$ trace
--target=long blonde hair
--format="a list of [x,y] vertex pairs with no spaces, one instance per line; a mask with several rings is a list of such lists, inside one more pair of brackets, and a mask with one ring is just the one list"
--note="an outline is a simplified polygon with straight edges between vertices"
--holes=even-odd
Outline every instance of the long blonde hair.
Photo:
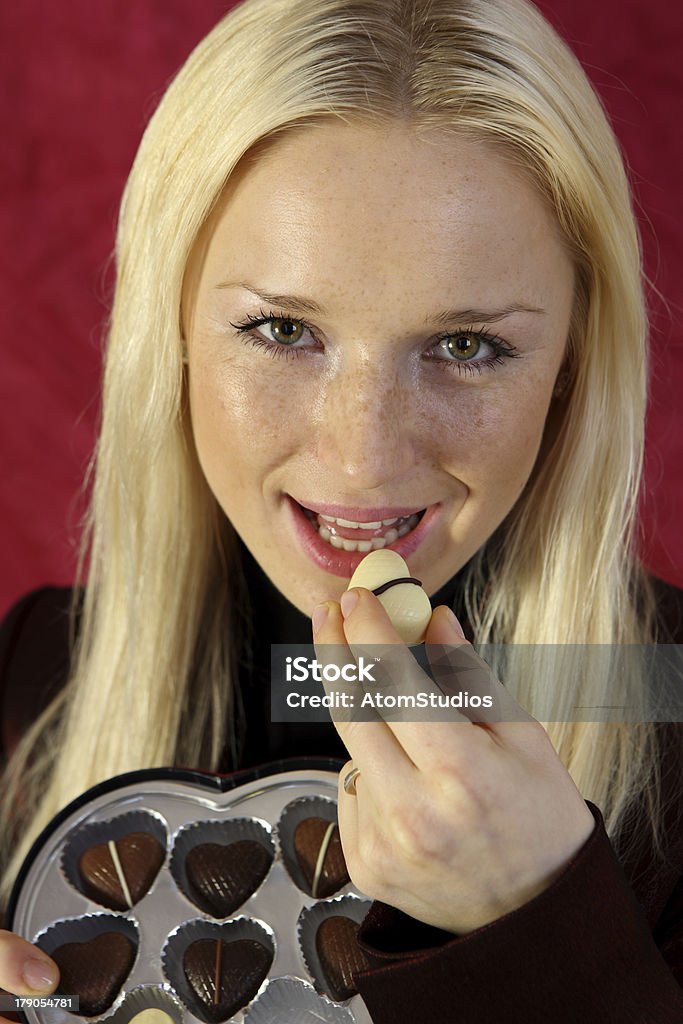
[[[499,146],[529,174],[554,210],[575,264],[577,288],[566,361],[571,380],[566,397],[552,405],[541,454],[527,486],[495,538],[470,562],[464,592],[476,639],[516,645],[585,643],[581,664],[566,679],[565,703],[599,703],[613,665],[592,664],[591,646],[652,642],[654,604],[634,549],[637,501],[642,471],[647,380],[646,334],[639,245],[623,163],[605,114],[576,59],[534,7],[522,0],[244,0],[200,43],[171,84],[144,134],[123,198],[116,242],[117,284],[108,338],[101,429],[94,459],[94,486],[82,553],[89,561],[83,612],[68,685],[25,735],[7,769],[1,814],[9,822],[5,893],[31,841],[55,812],[87,787],[123,771],[175,763],[215,768],[229,736],[235,663],[233,639],[243,627],[234,533],[205,482],[194,450],[181,357],[180,309],[184,275],[193,246],[234,167],[259,142],[328,118],[375,126],[399,120],[416,130],[445,126]],[[653,768],[652,727],[566,722],[547,723],[552,741],[583,794],[601,805],[613,835]],[[541,688],[521,657],[511,658],[505,682],[533,714]],[[642,681],[635,670],[623,685],[635,704],[641,699]]]

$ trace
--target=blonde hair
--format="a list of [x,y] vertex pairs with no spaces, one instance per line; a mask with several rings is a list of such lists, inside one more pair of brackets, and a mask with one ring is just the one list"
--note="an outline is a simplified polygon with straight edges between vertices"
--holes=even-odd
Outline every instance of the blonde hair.
[[[646,643],[653,639],[653,600],[633,546],[643,453],[647,384],[646,335],[639,244],[623,162],[604,113],[576,59],[534,7],[522,0],[244,0],[200,43],[171,84],[144,134],[123,198],[116,244],[117,278],[107,349],[101,430],[95,455],[94,488],[83,548],[90,558],[82,619],[67,687],[24,736],[7,769],[1,817],[15,825],[3,887],[5,893],[35,835],[61,807],[92,784],[126,770],[176,763],[214,769],[229,737],[235,638],[244,628],[234,533],[202,476],[193,443],[181,356],[180,310],[184,275],[193,246],[235,166],[258,142],[334,117],[355,125],[380,126],[399,121],[414,129],[449,128],[498,145],[529,173],[555,212],[576,267],[576,299],[567,351],[570,390],[550,411],[542,452],[522,496],[495,535],[468,567],[464,593],[476,640],[516,645],[584,643],[583,655],[562,684],[566,705],[598,703],[615,665],[592,662],[591,645]],[[551,739],[582,793],[602,807],[612,835],[655,766],[652,727],[567,722],[547,723]],[[506,667],[506,685],[533,714],[540,694],[539,674],[529,680],[522,646]],[[628,669],[623,690],[637,706],[644,688],[637,671]],[[650,817],[657,824],[656,786],[650,785]]]

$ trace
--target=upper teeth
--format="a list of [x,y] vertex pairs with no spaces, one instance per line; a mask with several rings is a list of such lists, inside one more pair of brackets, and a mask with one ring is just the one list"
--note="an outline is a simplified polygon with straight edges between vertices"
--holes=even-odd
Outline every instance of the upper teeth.
[[415,528],[420,518],[418,514],[414,514],[407,517],[401,517],[389,521],[388,529],[383,533],[366,540],[353,540],[339,536],[335,531],[335,526],[372,527],[376,530],[384,524],[380,522],[373,524],[365,524],[353,523],[343,520],[336,520],[322,514],[319,518],[327,520],[327,524],[321,523],[317,526],[320,538],[336,548],[351,552],[361,552],[365,553],[382,548],[393,543]]
[[349,528],[378,529],[383,525],[389,526],[397,522],[399,517],[393,517],[388,519],[371,522],[362,522],[352,521],[321,514],[321,518],[328,522],[337,524],[344,527]]

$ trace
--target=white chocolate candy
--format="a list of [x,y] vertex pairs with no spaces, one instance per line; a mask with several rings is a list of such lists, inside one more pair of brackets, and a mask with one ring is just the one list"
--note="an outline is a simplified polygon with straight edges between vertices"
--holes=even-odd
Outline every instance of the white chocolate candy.
[[175,1024],[174,1019],[168,1013],[157,1008],[148,1008],[138,1013],[131,1019],[130,1024]]
[[[406,644],[418,644],[423,642],[426,629],[431,617],[432,609],[429,599],[422,587],[412,583],[402,583],[393,586],[377,596],[390,618],[393,626]],[[348,589],[355,587],[362,587],[372,591],[390,581],[412,576],[407,564],[396,551],[389,549],[379,549],[370,552],[358,565],[349,582]]]

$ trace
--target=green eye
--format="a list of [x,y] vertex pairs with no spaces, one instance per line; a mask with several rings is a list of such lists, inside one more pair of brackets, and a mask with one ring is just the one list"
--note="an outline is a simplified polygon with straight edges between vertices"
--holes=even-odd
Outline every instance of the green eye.
[[[274,358],[287,358],[307,355],[308,348],[296,345],[308,331],[315,342],[315,334],[306,321],[296,318],[262,311],[259,317],[248,316],[243,323],[230,323],[236,330],[245,335],[245,343],[253,347],[262,349],[267,354]],[[263,333],[259,328],[266,328],[270,337]]]
[[300,322],[284,318],[279,318],[270,320],[270,329],[275,340],[285,344],[291,344],[299,340],[303,334],[304,328]]
[[445,347],[449,354],[457,357],[462,355],[469,356],[476,355],[481,347],[481,343],[479,339],[472,335],[463,333],[449,337],[446,341]]

